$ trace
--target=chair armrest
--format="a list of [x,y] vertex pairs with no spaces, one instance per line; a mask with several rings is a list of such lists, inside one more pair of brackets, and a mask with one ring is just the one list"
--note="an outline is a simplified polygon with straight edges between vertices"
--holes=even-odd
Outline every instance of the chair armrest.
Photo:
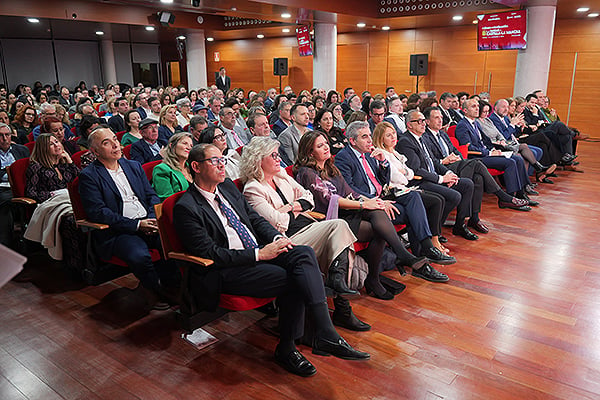
[[76,223],[78,227],[84,227],[92,229],[96,229],[101,230],[110,228],[108,227],[110,226],[106,224],[94,223],[83,219],[81,220],[76,220]]
[[190,255],[185,253],[177,252],[169,252],[167,256],[170,259],[176,259],[181,261],[185,261],[200,265],[206,267],[211,265],[215,262],[212,260]]
[[416,175],[414,175],[413,178],[415,180],[421,180],[423,179],[422,176]]
[[324,214],[314,211],[307,211],[306,213],[313,218],[317,220],[321,220],[325,219],[326,216]]
[[19,197],[15,198],[12,198],[11,201],[15,203],[29,205],[33,205],[37,204],[36,200],[30,198],[24,197]]
[[478,151],[474,151],[470,150],[467,153],[467,154],[472,155],[481,155],[482,153]]

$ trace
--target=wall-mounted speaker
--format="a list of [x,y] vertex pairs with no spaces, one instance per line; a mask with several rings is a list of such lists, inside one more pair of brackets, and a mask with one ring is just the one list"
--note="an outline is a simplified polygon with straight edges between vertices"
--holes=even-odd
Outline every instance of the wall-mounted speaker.
[[288,59],[286,58],[274,58],[274,63],[273,72],[275,76],[287,76],[288,74]]
[[428,74],[428,54],[411,54],[410,57],[410,69],[409,76],[424,76]]
[[158,12],[157,14],[159,22],[164,26],[168,26],[169,24],[173,24],[175,21],[175,16],[169,12]]

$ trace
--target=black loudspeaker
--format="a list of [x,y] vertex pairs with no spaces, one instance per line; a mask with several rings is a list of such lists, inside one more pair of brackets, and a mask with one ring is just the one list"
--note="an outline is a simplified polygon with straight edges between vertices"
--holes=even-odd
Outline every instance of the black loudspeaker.
[[162,26],[169,26],[169,24],[173,24],[175,21],[175,16],[169,12],[158,12],[158,19]]
[[410,71],[409,76],[424,76],[428,74],[428,54],[411,54],[410,59]]
[[287,76],[288,74],[288,59],[286,58],[274,58],[274,63],[273,72],[275,76]]

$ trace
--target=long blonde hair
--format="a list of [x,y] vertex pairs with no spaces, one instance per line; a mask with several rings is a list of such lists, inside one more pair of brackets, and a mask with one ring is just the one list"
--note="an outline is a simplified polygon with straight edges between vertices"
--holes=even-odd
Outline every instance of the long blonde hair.
[[[36,162],[47,168],[54,168],[55,165],[53,160],[50,155],[50,141],[52,137],[58,140],[53,134],[47,133],[43,133],[38,136],[36,141],[30,157],[30,162]],[[63,159],[60,159],[62,163],[67,162]]]
[[174,170],[178,170],[183,172],[181,168],[180,162],[178,158],[175,150],[178,143],[185,138],[193,139],[192,134],[185,132],[180,132],[171,136],[167,145],[164,149],[163,156],[163,162]]
[[169,126],[173,128],[177,127],[177,120],[175,120],[175,126],[167,125],[165,118],[166,114],[170,109],[175,109],[177,112],[177,106],[173,104],[165,106],[164,105],[161,109],[159,116],[159,124],[162,125]]

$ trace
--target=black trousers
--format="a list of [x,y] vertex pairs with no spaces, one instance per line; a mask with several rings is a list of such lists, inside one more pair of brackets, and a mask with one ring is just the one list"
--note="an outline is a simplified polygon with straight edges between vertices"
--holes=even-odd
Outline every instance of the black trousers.
[[0,188],[0,243],[6,246],[10,246],[12,243],[13,232],[14,228],[13,213],[13,208],[11,200],[12,198],[12,192],[10,188]]
[[479,160],[472,159],[470,160],[462,160],[448,165],[447,167],[462,178],[468,178],[473,181],[474,187],[471,205],[472,211],[474,213],[479,213],[481,210],[481,205],[483,197],[483,192],[490,193],[494,193],[502,189],[490,174],[486,166]]
[[474,185],[472,180],[468,178],[460,178],[457,184],[449,187],[444,184],[439,184],[431,182],[423,182],[419,184],[419,187],[426,191],[433,192],[443,196],[445,200],[445,206],[442,215],[442,223],[446,220],[450,212],[455,208],[457,209],[457,222],[461,222],[466,218],[472,216],[471,204],[473,195]]

